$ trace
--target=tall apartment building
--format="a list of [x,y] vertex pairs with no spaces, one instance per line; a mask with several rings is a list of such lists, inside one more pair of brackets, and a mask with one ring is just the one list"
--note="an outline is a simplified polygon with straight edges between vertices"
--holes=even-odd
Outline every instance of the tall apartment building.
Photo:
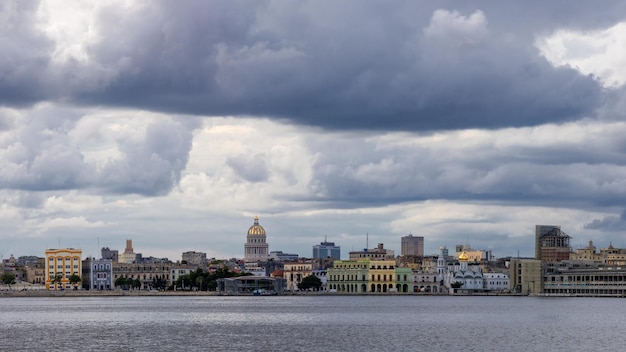
[[329,242],[325,239],[326,240],[318,245],[314,245],[312,251],[313,249],[313,254],[312,258],[318,259],[331,258],[338,260],[340,259],[340,246],[336,246],[334,242]]
[[409,256],[424,257],[424,237],[420,236],[413,236],[412,234],[408,234],[408,235],[401,237],[401,256]]
[[[64,249],[49,249],[45,250],[45,276],[46,274],[45,286],[47,290],[66,289],[70,289],[72,288],[69,281],[70,275],[76,275],[81,276],[82,270],[82,263],[81,259],[82,253],[82,249],[66,248]],[[58,274],[62,277],[60,282],[53,283],[53,282]]]
[[511,290],[516,293],[529,294],[536,294],[541,293],[543,289],[541,261],[540,260],[526,259],[519,259],[511,259],[510,266],[510,280]]

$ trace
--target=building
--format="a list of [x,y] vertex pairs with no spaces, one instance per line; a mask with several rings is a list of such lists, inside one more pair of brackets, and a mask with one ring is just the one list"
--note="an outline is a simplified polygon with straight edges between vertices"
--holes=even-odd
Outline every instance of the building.
[[137,254],[134,253],[134,250],[132,244],[132,239],[127,239],[126,242],[126,247],[123,253],[118,255],[118,262],[121,263],[127,263],[125,264],[133,263],[137,261]]
[[541,261],[534,259],[512,258],[510,262],[509,272],[511,289],[514,293],[523,294],[538,294],[542,292],[542,268]]
[[227,278],[221,278],[217,280],[217,292],[221,295],[280,295],[284,294],[285,288],[285,281],[283,278],[275,277],[266,277],[244,276],[239,277]]
[[370,258],[361,258],[363,259],[349,260],[335,260],[333,263],[333,267],[327,270],[327,287],[329,291],[332,291],[346,293],[364,293],[368,292],[368,285],[370,262]]
[[470,263],[468,257],[465,253],[461,253],[458,258],[458,267],[449,268],[444,279],[444,284],[448,289],[451,294],[459,292],[478,292],[484,290],[484,286],[483,275],[477,262]]
[[376,248],[372,249],[367,249],[367,248],[362,251],[355,251],[349,252],[349,256],[350,260],[354,260],[363,259],[367,258],[373,260],[390,260],[395,258],[394,252],[393,250],[385,249],[383,243],[379,243]]
[[535,244],[535,259],[541,260],[543,263],[550,262],[557,262],[570,259],[570,254],[572,251],[570,245],[570,241],[571,237],[561,230],[560,226],[548,225],[536,225]]
[[401,237],[401,256],[409,256],[424,257],[424,237],[420,236],[413,236],[412,234],[408,234],[408,235]]
[[206,253],[202,252],[188,251],[183,253],[182,254],[182,261],[186,262],[188,264],[186,265],[191,265],[199,267],[206,268],[207,264],[207,257]]
[[111,290],[114,288],[113,273],[113,261],[110,259],[92,259],[88,261],[89,269],[89,289],[94,290]]
[[118,262],[119,255],[119,251],[117,250],[112,250],[108,247],[103,247],[101,250],[101,258],[104,259],[109,259],[113,261],[111,262]]
[[285,253],[281,251],[271,251],[269,255],[269,259],[272,260],[280,262],[289,261],[296,261],[299,259],[299,255],[295,254]]
[[[189,275],[199,269],[195,266],[185,265],[178,265],[170,268],[170,275],[168,284],[171,286],[174,286],[174,290],[176,290],[176,281],[180,278],[185,275]],[[190,282],[185,283],[182,279],[180,288],[183,290],[188,289],[192,283]]]
[[[82,264],[81,259],[82,253],[82,249],[66,248],[64,249],[49,249],[45,250],[45,275],[46,273],[45,285],[47,290],[56,290],[71,289],[70,278],[73,275],[81,276],[82,270]],[[61,279],[57,281],[57,275]]]
[[510,289],[510,280],[507,274],[503,273],[495,272],[488,272],[483,274],[484,290],[490,292],[508,292]]
[[424,293],[439,293],[441,290],[441,286],[442,284],[438,278],[438,273],[431,271],[418,271],[413,273],[413,279],[412,292],[417,293],[419,292]]
[[455,256],[457,259],[462,253],[467,257],[469,262],[488,262],[492,261],[493,257],[490,250],[472,249],[469,244],[464,245],[456,245],[456,249]]
[[304,278],[312,274],[313,267],[311,262],[292,262],[288,263],[284,263],[283,271],[286,282],[286,290],[291,291],[298,291],[299,289],[298,285],[301,283]]
[[626,297],[626,269],[619,267],[608,267],[600,269],[592,266],[575,267],[575,263],[567,263],[564,265],[560,265],[554,272],[548,273],[543,277],[543,294],[548,295],[581,296],[601,296]]
[[141,289],[150,289],[155,288],[153,285],[159,281],[168,284],[171,282],[171,270],[172,264],[165,262],[161,263],[113,263],[113,284],[117,279],[122,277],[126,279],[139,280],[141,284]]
[[340,246],[336,246],[334,242],[328,242],[325,238],[325,241],[317,245],[314,245],[312,249],[313,253],[312,258],[317,259],[332,258],[337,260],[341,259]]
[[264,228],[259,224],[259,219],[257,215],[254,219],[254,224],[249,228],[246,239],[247,240],[244,246],[244,262],[268,261],[268,244],[266,241],[266,232]]

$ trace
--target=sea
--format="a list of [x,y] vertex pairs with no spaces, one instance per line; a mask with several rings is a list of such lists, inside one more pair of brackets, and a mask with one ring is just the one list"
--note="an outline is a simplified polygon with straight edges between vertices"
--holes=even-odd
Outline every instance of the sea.
[[619,298],[472,296],[297,295],[291,296],[184,296],[0,297],[0,351],[7,351],[527,351],[615,351],[623,349],[626,338],[626,301]]

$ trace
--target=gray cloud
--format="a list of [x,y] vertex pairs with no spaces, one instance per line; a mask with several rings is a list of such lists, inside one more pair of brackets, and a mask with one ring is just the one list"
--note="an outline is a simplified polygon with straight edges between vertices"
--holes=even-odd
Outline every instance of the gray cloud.
[[587,229],[605,231],[622,231],[626,230],[626,209],[618,216],[610,215],[605,217],[601,219],[595,219],[591,222],[584,225],[584,228]]
[[262,182],[268,180],[269,175],[264,155],[258,154],[252,156],[244,155],[229,157],[226,162],[236,173],[239,176],[249,182]]
[[[42,84],[37,79],[26,77],[16,80],[24,91],[31,91],[31,85],[60,87],[44,97],[25,94],[4,100],[6,104],[19,100],[61,99],[85,104],[104,104],[209,115],[237,115],[271,117],[332,129],[430,130],[476,127],[530,126],[547,122],[572,120],[592,114],[601,102],[602,92],[597,82],[569,68],[554,68],[541,58],[533,44],[535,35],[554,29],[558,25],[571,25],[575,17],[579,26],[593,27],[617,20],[614,10],[624,5],[607,3],[597,19],[585,19],[586,12],[556,3],[537,6],[535,10],[508,3],[486,4],[431,3],[399,2],[393,6],[375,1],[356,4],[338,4],[334,2],[302,2],[297,5],[271,1],[254,3],[217,1],[209,3],[193,2],[182,4],[136,2],[125,8],[103,5],[95,15],[93,27],[100,37],[85,49],[90,58],[88,64],[72,61],[52,67],[43,63],[27,71],[48,80]],[[38,62],[49,44],[34,28],[32,20],[24,24],[24,40],[39,49],[35,52],[10,51],[15,61]],[[32,10],[13,15],[16,19],[33,17]],[[12,87],[9,81],[0,81],[0,90]]]

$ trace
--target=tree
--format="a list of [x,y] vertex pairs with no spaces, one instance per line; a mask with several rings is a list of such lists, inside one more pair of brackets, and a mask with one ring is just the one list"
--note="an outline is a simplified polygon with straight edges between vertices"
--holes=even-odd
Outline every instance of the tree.
[[16,278],[15,274],[11,273],[13,272],[6,271],[0,276],[0,280],[5,284],[9,286],[9,291],[11,288],[11,284],[15,284],[16,282],[15,278]]
[[127,279],[123,277],[120,277],[115,280],[114,285],[119,287],[123,289],[128,286],[128,281]]
[[321,280],[316,276],[312,274],[302,279],[302,281],[298,284],[298,288],[301,290],[307,290],[311,289],[318,290],[321,288],[322,284]]
[[455,282],[450,284],[451,288],[457,289],[461,287],[462,285],[463,287],[463,282]]
[[77,284],[83,280],[78,275],[74,274],[73,274],[68,279],[70,284],[74,286],[74,290],[76,290],[77,289],[76,284]]
[[52,278],[51,282],[55,290],[56,290],[58,286],[57,285],[61,283],[63,278],[62,274],[58,274],[54,276],[56,277]]
[[132,281],[132,285],[133,289],[139,289],[140,291],[141,286],[141,282],[139,278],[137,278]]

